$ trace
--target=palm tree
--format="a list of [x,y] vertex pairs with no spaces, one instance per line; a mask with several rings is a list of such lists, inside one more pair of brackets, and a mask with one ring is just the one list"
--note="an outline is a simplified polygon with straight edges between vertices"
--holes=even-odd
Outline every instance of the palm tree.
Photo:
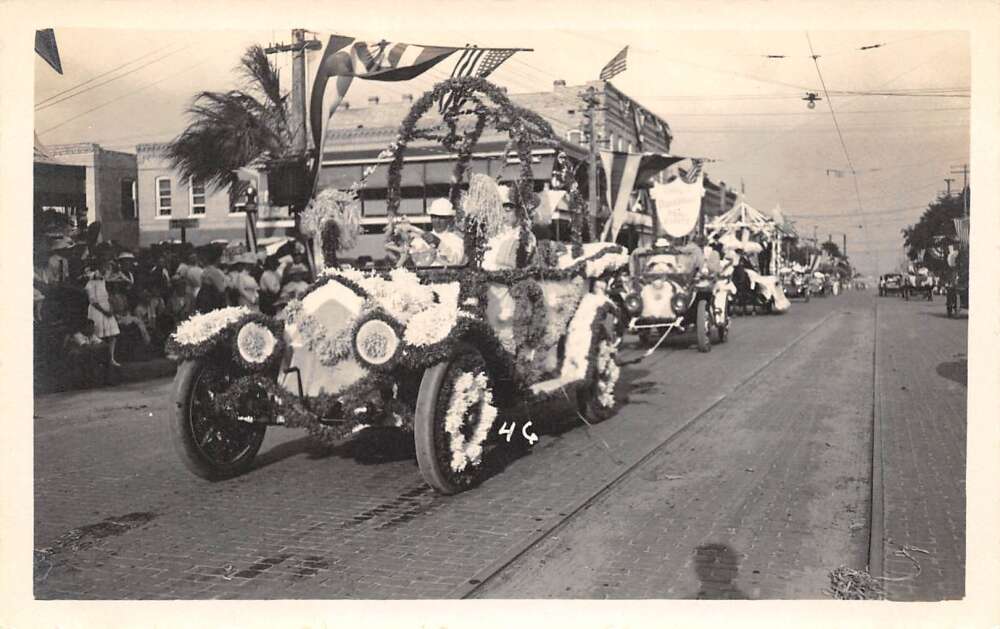
[[278,157],[288,153],[293,142],[288,116],[287,95],[280,92],[278,71],[258,44],[246,49],[236,70],[243,80],[243,89],[224,92],[203,91],[196,95],[188,111],[190,122],[187,128],[167,146],[166,155],[172,166],[182,178],[193,178],[217,189],[228,187],[232,197],[242,191],[234,171],[268,155]]

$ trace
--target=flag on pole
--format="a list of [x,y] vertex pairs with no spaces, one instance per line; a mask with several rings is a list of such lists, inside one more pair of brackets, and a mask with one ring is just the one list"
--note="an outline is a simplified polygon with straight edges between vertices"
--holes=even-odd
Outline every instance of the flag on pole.
[[608,80],[612,78],[616,75],[626,70],[626,66],[628,46],[626,46],[608,62],[601,71],[599,76],[600,80]]
[[[459,49],[454,47],[426,46],[384,41],[370,42],[357,41],[352,37],[331,35],[317,68],[310,100],[310,121],[314,144],[318,149],[317,164],[322,158],[325,125],[343,100],[350,85],[354,78],[384,81],[400,81],[413,79],[440,62]],[[336,77],[336,88],[330,102],[326,102],[327,85],[331,77]]]
[[[517,52],[517,49],[485,49],[472,46],[465,49],[455,65],[450,78],[461,78],[473,76],[480,78],[486,78],[503,63]],[[459,108],[466,101],[465,96],[452,91],[442,95],[438,102],[438,112],[443,113],[449,110]]]

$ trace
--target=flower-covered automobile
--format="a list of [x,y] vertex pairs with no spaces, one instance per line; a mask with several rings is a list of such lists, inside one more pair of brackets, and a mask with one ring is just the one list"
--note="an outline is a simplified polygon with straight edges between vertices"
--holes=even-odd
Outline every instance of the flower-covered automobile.
[[729,329],[729,296],[734,289],[728,277],[710,273],[702,263],[700,252],[665,245],[633,250],[630,258],[628,292],[623,301],[629,317],[627,329],[638,334],[641,345],[652,345],[669,334],[694,332],[699,352],[709,352],[713,342],[726,342]]
[[920,266],[913,272],[906,275],[903,295],[904,299],[908,301],[911,296],[918,294],[922,295],[926,301],[933,301],[934,278],[926,266]]
[[[624,248],[609,243],[569,244],[534,240],[528,227],[533,207],[522,183],[530,180],[530,160],[524,160],[513,203],[499,203],[499,188],[484,175],[474,175],[466,194],[453,196],[463,227],[468,263],[461,267],[399,268],[382,273],[326,268],[302,298],[291,302],[277,318],[239,308],[228,308],[194,317],[180,326],[169,343],[169,351],[181,361],[175,381],[176,414],[172,422],[177,447],[187,467],[202,477],[221,480],[249,469],[269,425],[302,428],[324,442],[335,443],[368,427],[394,427],[412,432],[420,473],[433,488],[448,495],[466,489],[481,478],[487,448],[505,442],[500,433],[514,409],[523,410],[526,403],[551,397],[566,398],[589,423],[607,418],[614,409],[618,368],[615,309],[605,293],[606,279],[628,262]],[[443,83],[416,102],[393,147],[388,194],[390,213],[398,203],[403,149],[414,132],[416,120],[449,88],[484,89],[497,106],[485,112],[496,125],[509,129],[519,148],[552,130],[510,103],[501,91],[461,78]],[[333,230],[323,230],[324,214],[318,212],[317,232],[343,233],[346,219]],[[495,222],[505,216],[518,218],[506,227]],[[516,251],[507,264],[501,252]]]

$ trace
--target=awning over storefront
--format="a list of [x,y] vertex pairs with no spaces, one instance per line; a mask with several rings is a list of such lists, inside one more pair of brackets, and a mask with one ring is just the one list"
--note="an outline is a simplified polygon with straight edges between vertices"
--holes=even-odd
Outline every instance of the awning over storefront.
[[[458,154],[447,154],[438,149],[408,149],[402,175],[402,187],[450,185]],[[327,153],[319,177],[319,188],[332,186],[344,190],[360,179],[365,168],[374,163],[379,151],[371,150],[346,153]],[[513,154],[503,155],[506,142],[481,142],[470,161],[468,173],[480,173],[512,179],[517,177],[519,170],[519,162]],[[533,150],[532,171],[534,180],[547,180],[551,177],[555,162],[556,149],[551,148],[541,148]],[[384,189],[388,184],[388,162],[378,167],[369,177],[365,186],[367,190]],[[577,145],[565,144],[559,148],[573,159],[584,159],[585,155]],[[337,159],[328,159],[336,155]]]

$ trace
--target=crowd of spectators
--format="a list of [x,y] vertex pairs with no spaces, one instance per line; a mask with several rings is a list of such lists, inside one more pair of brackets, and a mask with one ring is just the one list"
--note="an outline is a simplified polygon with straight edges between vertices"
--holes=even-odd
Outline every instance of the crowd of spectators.
[[262,247],[256,252],[234,250],[221,243],[195,247],[190,244],[166,243],[132,251],[108,241],[90,246],[63,236],[35,248],[34,273],[35,367],[54,388],[97,385],[111,380],[122,363],[143,361],[164,356],[164,342],[179,324],[193,314],[236,304],[273,315],[285,303],[305,292],[312,280],[302,244],[291,240],[270,256]]

